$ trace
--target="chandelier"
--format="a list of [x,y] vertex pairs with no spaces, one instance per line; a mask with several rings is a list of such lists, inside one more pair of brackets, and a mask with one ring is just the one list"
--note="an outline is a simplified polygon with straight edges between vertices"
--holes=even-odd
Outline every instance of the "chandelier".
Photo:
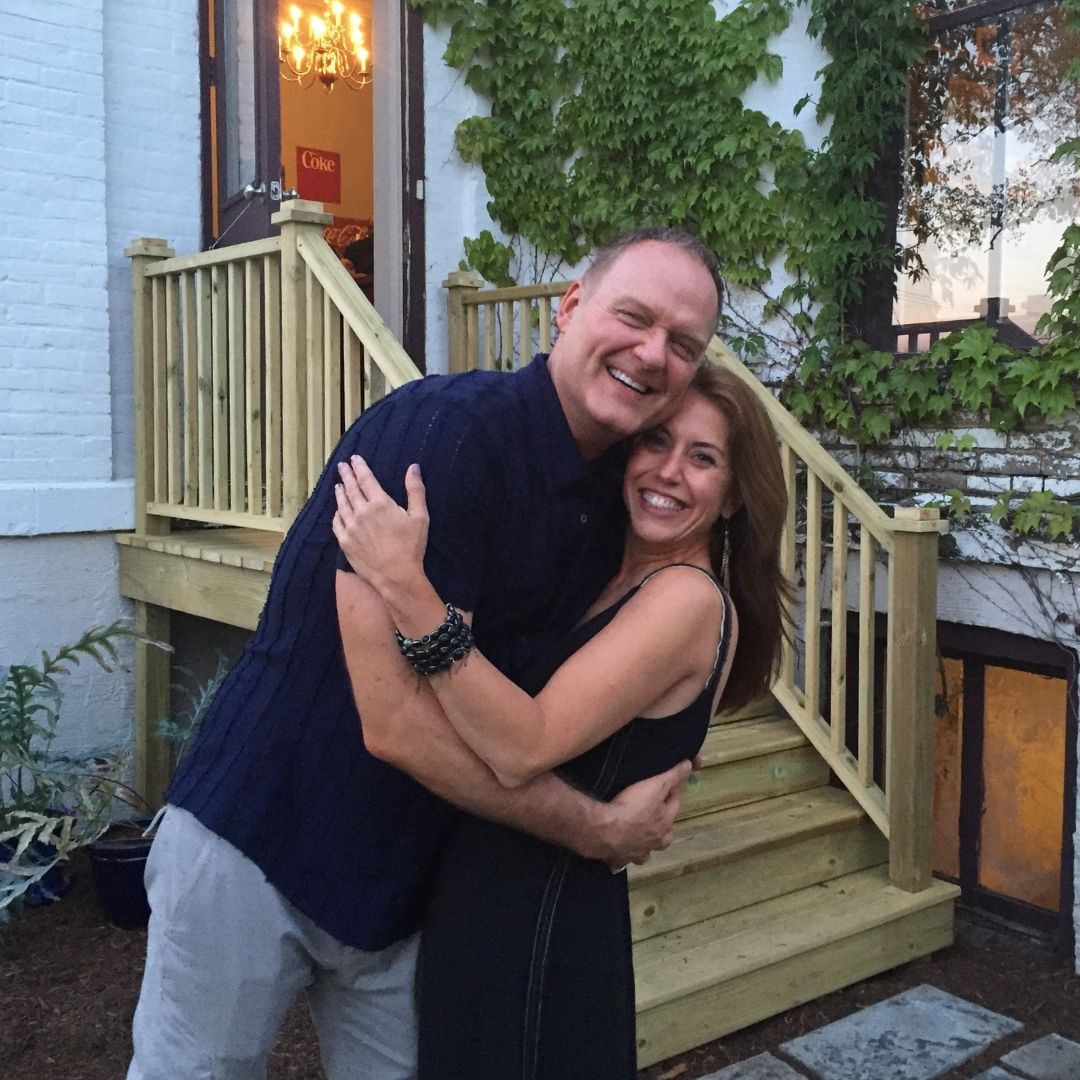
[[373,80],[360,16],[353,11],[346,16],[345,7],[341,0],[331,0],[322,16],[310,15],[306,33],[301,27],[301,9],[294,5],[289,8],[290,21],[281,21],[278,38],[281,76],[305,87],[312,86],[317,79],[330,92],[339,81],[353,89],[362,89]]

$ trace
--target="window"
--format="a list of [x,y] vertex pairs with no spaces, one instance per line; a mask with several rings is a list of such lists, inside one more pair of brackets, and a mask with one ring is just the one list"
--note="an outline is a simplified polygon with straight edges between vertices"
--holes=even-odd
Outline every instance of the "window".
[[1080,137],[1080,92],[1065,70],[1080,54],[1080,41],[1064,32],[1065,18],[1056,2],[1040,0],[997,0],[978,2],[936,0],[929,16],[931,42],[926,61],[910,78],[907,139],[903,162],[903,188],[896,235],[905,264],[898,270],[893,318],[900,352],[926,348],[938,335],[982,319],[998,325],[1000,338],[1014,345],[1032,344],[1037,320],[1048,308],[1044,269],[1067,224],[1076,219],[1080,185],[1071,161],[1050,162],[1053,150],[1066,139]]

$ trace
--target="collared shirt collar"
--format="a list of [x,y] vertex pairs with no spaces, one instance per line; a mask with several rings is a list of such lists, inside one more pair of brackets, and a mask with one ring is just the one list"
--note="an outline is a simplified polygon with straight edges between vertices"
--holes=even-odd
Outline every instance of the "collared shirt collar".
[[547,461],[549,482],[552,490],[564,490],[588,478],[594,478],[620,487],[628,450],[625,441],[618,442],[592,461],[586,460],[575,442],[548,368],[548,355],[540,353],[536,355],[531,363],[519,371],[517,378],[523,380],[534,406],[530,411],[530,418],[535,424],[531,439],[533,452],[544,455]]

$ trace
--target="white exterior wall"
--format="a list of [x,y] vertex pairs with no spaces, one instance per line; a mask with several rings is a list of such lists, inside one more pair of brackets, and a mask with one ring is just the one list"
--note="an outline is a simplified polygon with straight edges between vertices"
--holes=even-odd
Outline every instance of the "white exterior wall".
[[[0,664],[26,660],[71,641],[90,625],[108,623],[126,612],[118,590],[116,552],[110,533],[133,525],[130,276],[122,248],[138,235],[160,235],[187,251],[198,247],[200,218],[197,0],[73,0],[44,6],[0,1],[6,32],[0,39],[0,192],[0,319],[4,341],[0,353]],[[72,675],[61,740],[85,749],[115,741],[131,731],[131,673],[102,674],[83,665]]]

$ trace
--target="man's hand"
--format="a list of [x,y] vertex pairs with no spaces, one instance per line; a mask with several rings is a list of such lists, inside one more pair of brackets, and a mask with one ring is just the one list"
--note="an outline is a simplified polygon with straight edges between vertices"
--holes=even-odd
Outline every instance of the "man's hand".
[[605,862],[614,869],[631,863],[643,864],[653,852],[667,847],[672,843],[675,820],[680,808],[683,790],[692,770],[691,761],[683,761],[667,771],[639,782],[627,788],[606,806],[606,823],[595,839],[598,848],[590,855]]

